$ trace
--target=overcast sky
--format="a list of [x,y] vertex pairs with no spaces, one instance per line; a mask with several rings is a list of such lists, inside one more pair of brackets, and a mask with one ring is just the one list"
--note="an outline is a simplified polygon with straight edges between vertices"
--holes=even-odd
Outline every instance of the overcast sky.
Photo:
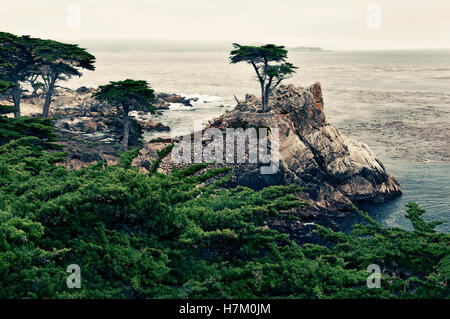
[[290,46],[318,46],[328,49],[401,49],[432,48],[450,48],[450,0],[444,0],[275,0],[101,0],[0,0],[0,30],[8,32],[69,41],[92,39],[144,39],[204,41],[212,43],[247,42],[275,43]]

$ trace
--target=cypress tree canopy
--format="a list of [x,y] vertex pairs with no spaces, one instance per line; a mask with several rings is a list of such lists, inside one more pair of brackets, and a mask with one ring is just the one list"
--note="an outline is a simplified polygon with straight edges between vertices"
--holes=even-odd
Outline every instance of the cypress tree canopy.
[[93,94],[93,95],[97,100],[108,103],[119,108],[125,107],[136,110],[144,110],[153,111],[152,103],[155,97],[154,90],[150,88],[147,82],[142,80],[135,80],[127,79],[122,81],[112,81],[106,85],[100,86],[98,91]]

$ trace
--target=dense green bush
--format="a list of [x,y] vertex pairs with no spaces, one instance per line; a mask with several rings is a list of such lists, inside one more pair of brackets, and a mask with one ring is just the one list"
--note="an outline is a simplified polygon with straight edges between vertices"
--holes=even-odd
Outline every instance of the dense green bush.
[[[368,221],[363,225],[357,225],[350,235],[319,226],[315,231],[330,243],[327,247],[314,244],[298,245],[283,234],[267,227],[267,219],[283,218],[277,211],[306,205],[291,193],[299,191],[298,187],[273,186],[257,192],[247,188],[221,189],[220,184],[226,177],[228,168],[210,170],[205,174],[198,173],[207,165],[198,164],[169,175],[158,174],[155,169],[159,162],[155,161],[148,175],[129,165],[137,150],[122,154],[118,165],[112,166],[101,162],[79,170],[68,170],[59,164],[65,155],[53,149],[51,126],[39,130],[49,133],[33,138],[34,130],[0,137],[4,144],[0,148],[0,298],[138,298],[205,297],[228,298],[278,297],[319,298],[395,297],[408,298],[448,297],[448,281],[450,274],[450,238],[448,234],[434,232],[435,223],[426,223],[420,218],[424,211],[414,204],[409,204],[407,217],[411,219],[415,230],[410,232],[396,228],[384,229],[364,213],[356,209]],[[366,285],[368,264],[379,264],[383,270],[381,289],[369,289]],[[66,285],[66,266],[77,263],[81,268],[81,289],[69,289]],[[47,125],[39,120],[22,120],[39,125]],[[223,176],[214,183],[207,182],[214,176]]]

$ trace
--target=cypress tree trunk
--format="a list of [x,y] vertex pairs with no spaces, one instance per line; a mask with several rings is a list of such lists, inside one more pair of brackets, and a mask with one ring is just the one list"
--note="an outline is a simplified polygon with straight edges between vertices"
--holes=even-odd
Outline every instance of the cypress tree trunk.
[[269,104],[270,94],[270,89],[267,88],[265,94],[265,102],[266,110]]
[[56,77],[55,77],[53,78],[52,78],[45,96],[45,100],[43,110],[42,116],[45,118],[49,117],[48,116],[50,106],[53,92],[56,80]]
[[264,83],[262,81],[261,84],[261,100],[262,112],[265,112],[266,108],[266,100],[265,96],[266,96],[264,87]]
[[20,111],[20,107],[21,91],[19,86],[17,84],[16,87],[13,88],[12,93],[13,101],[15,110],[14,113],[14,117],[17,118],[21,116]]
[[126,109],[125,111],[124,109],[123,128],[123,137],[120,148],[121,151],[125,151],[128,150],[129,132],[129,122],[128,109]]
[[265,90],[265,94],[264,92],[265,96],[265,111],[267,111],[269,103],[270,92],[270,88],[272,81],[271,77],[266,85]]

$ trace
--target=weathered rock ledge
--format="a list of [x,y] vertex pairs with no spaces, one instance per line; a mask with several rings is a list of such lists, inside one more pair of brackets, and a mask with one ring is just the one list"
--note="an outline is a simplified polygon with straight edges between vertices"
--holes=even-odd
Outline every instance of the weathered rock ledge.
[[[257,98],[250,95],[232,111],[226,113],[211,123],[210,127],[220,128],[239,127],[266,127],[279,129],[279,170],[274,174],[264,175],[260,173],[260,167],[268,164],[214,164],[214,166],[231,166],[233,170],[229,186],[243,185],[256,189],[272,185],[282,185],[297,184],[308,188],[305,192],[299,195],[310,203],[313,212],[336,212],[345,210],[349,204],[365,200],[379,202],[400,195],[401,191],[398,183],[385,169],[383,165],[375,156],[367,145],[347,138],[327,122],[324,112],[324,105],[320,83],[316,83],[309,88],[291,86],[281,86],[274,94],[271,101],[271,112],[259,113],[259,102]],[[169,142],[148,143],[132,164],[145,168],[156,156],[156,151],[169,144]],[[162,162],[160,170],[168,173],[173,166],[186,166],[173,163],[169,154]]]

